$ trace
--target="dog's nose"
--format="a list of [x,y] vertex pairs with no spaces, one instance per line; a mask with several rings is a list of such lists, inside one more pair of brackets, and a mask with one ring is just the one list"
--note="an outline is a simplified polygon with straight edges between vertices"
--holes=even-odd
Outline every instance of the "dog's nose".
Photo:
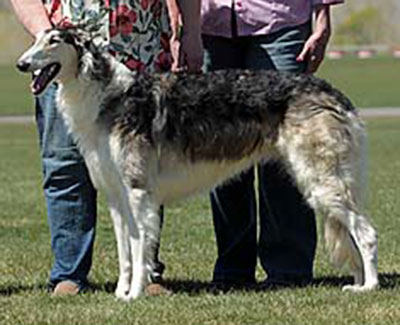
[[23,72],[27,72],[30,66],[30,63],[29,63],[25,61],[19,61],[16,66],[19,71]]

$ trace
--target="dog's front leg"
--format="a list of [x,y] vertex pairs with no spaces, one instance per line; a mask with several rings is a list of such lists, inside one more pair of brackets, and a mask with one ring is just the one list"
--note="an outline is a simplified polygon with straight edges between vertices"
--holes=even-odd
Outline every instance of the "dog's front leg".
[[120,299],[125,299],[128,294],[129,294],[132,276],[131,249],[130,251],[129,234],[128,223],[129,209],[125,209],[122,212],[121,208],[124,206],[123,202],[113,200],[109,202],[110,212],[112,218],[117,242],[117,246],[119,265],[119,276],[117,286],[115,292],[116,297]]
[[129,196],[130,205],[133,213],[129,224],[130,242],[132,258],[132,270],[133,274],[130,291],[126,299],[127,300],[135,299],[142,294],[148,282],[148,268],[147,266],[151,264],[150,260],[153,256],[154,247],[153,243],[158,240],[159,234],[159,205],[155,202],[150,193],[144,190],[138,189],[132,189]]

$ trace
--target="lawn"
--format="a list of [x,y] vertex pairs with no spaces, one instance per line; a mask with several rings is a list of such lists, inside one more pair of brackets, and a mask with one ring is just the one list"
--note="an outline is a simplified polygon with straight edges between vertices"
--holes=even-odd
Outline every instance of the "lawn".
[[[368,120],[370,167],[368,210],[379,233],[379,268],[382,290],[362,295],[341,292],[340,286],[349,280],[346,273],[339,273],[331,267],[324,253],[323,244],[319,244],[315,265],[315,284],[307,288],[260,292],[252,291],[238,291],[217,295],[211,292],[209,283],[216,251],[207,196],[202,196],[167,207],[166,218],[163,234],[161,258],[167,265],[165,277],[174,294],[170,297],[145,297],[128,304],[115,300],[112,291],[117,278],[117,262],[115,242],[110,219],[102,199],[99,205],[99,218],[93,265],[90,279],[94,290],[77,297],[61,298],[51,298],[45,288],[51,261],[50,245],[43,198],[41,192],[41,175],[38,154],[36,133],[33,125],[0,125],[0,324],[50,324],[54,325],[75,324],[395,324],[400,323],[400,259],[399,255],[400,199],[398,193],[400,185],[400,155],[396,149],[400,146],[400,119]],[[265,275],[258,269],[258,279],[262,280]]]
[[33,114],[33,103],[29,88],[30,80],[30,76],[21,74],[12,65],[0,65],[0,115],[14,115]]
[[318,75],[328,80],[345,93],[359,107],[400,107],[400,94],[399,90],[400,78],[400,59],[385,57],[379,57],[372,59],[359,59],[351,57],[338,60],[326,60],[322,66]]
[[[321,69],[318,75],[330,81],[350,97],[358,107],[400,107],[400,95],[398,86],[400,83],[400,60],[387,57],[381,57],[373,59],[361,60],[352,57],[339,60],[326,60]],[[0,115],[11,115],[32,114],[32,101],[29,91],[29,86],[30,80],[29,76],[18,73],[13,66],[0,65]]]

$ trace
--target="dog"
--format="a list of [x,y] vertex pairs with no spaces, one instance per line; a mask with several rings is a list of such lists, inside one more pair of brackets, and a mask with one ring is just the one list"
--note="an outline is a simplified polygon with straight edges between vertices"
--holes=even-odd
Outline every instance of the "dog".
[[116,234],[120,273],[115,294],[119,298],[127,301],[141,296],[146,286],[155,244],[159,237],[159,206],[220,184],[257,163],[271,159],[280,160],[291,175],[310,206],[324,218],[325,241],[332,260],[339,268],[347,264],[354,279],[354,284],[346,285],[342,289],[358,292],[371,290],[378,287],[376,231],[362,212],[362,193],[365,177],[365,147],[366,135],[363,123],[349,99],[326,82],[310,75],[261,71],[232,70],[192,75],[184,73],[147,74],[130,71],[96,42],[92,34],[79,27],[55,27],[42,33],[35,42],[18,60],[17,67],[22,72],[37,72],[32,84],[32,92],[39,96],[53,80],[59,83],[57,99],[60,111],[85,160],[95,187],[105,192]]

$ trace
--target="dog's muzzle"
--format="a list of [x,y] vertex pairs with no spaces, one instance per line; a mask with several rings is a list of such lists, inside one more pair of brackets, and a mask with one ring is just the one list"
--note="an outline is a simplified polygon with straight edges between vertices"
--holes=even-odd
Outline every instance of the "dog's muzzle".
[[24,72],[28,72],[31,65],[29,62],[23,61],[18,61],[16,66],[19,71]]

